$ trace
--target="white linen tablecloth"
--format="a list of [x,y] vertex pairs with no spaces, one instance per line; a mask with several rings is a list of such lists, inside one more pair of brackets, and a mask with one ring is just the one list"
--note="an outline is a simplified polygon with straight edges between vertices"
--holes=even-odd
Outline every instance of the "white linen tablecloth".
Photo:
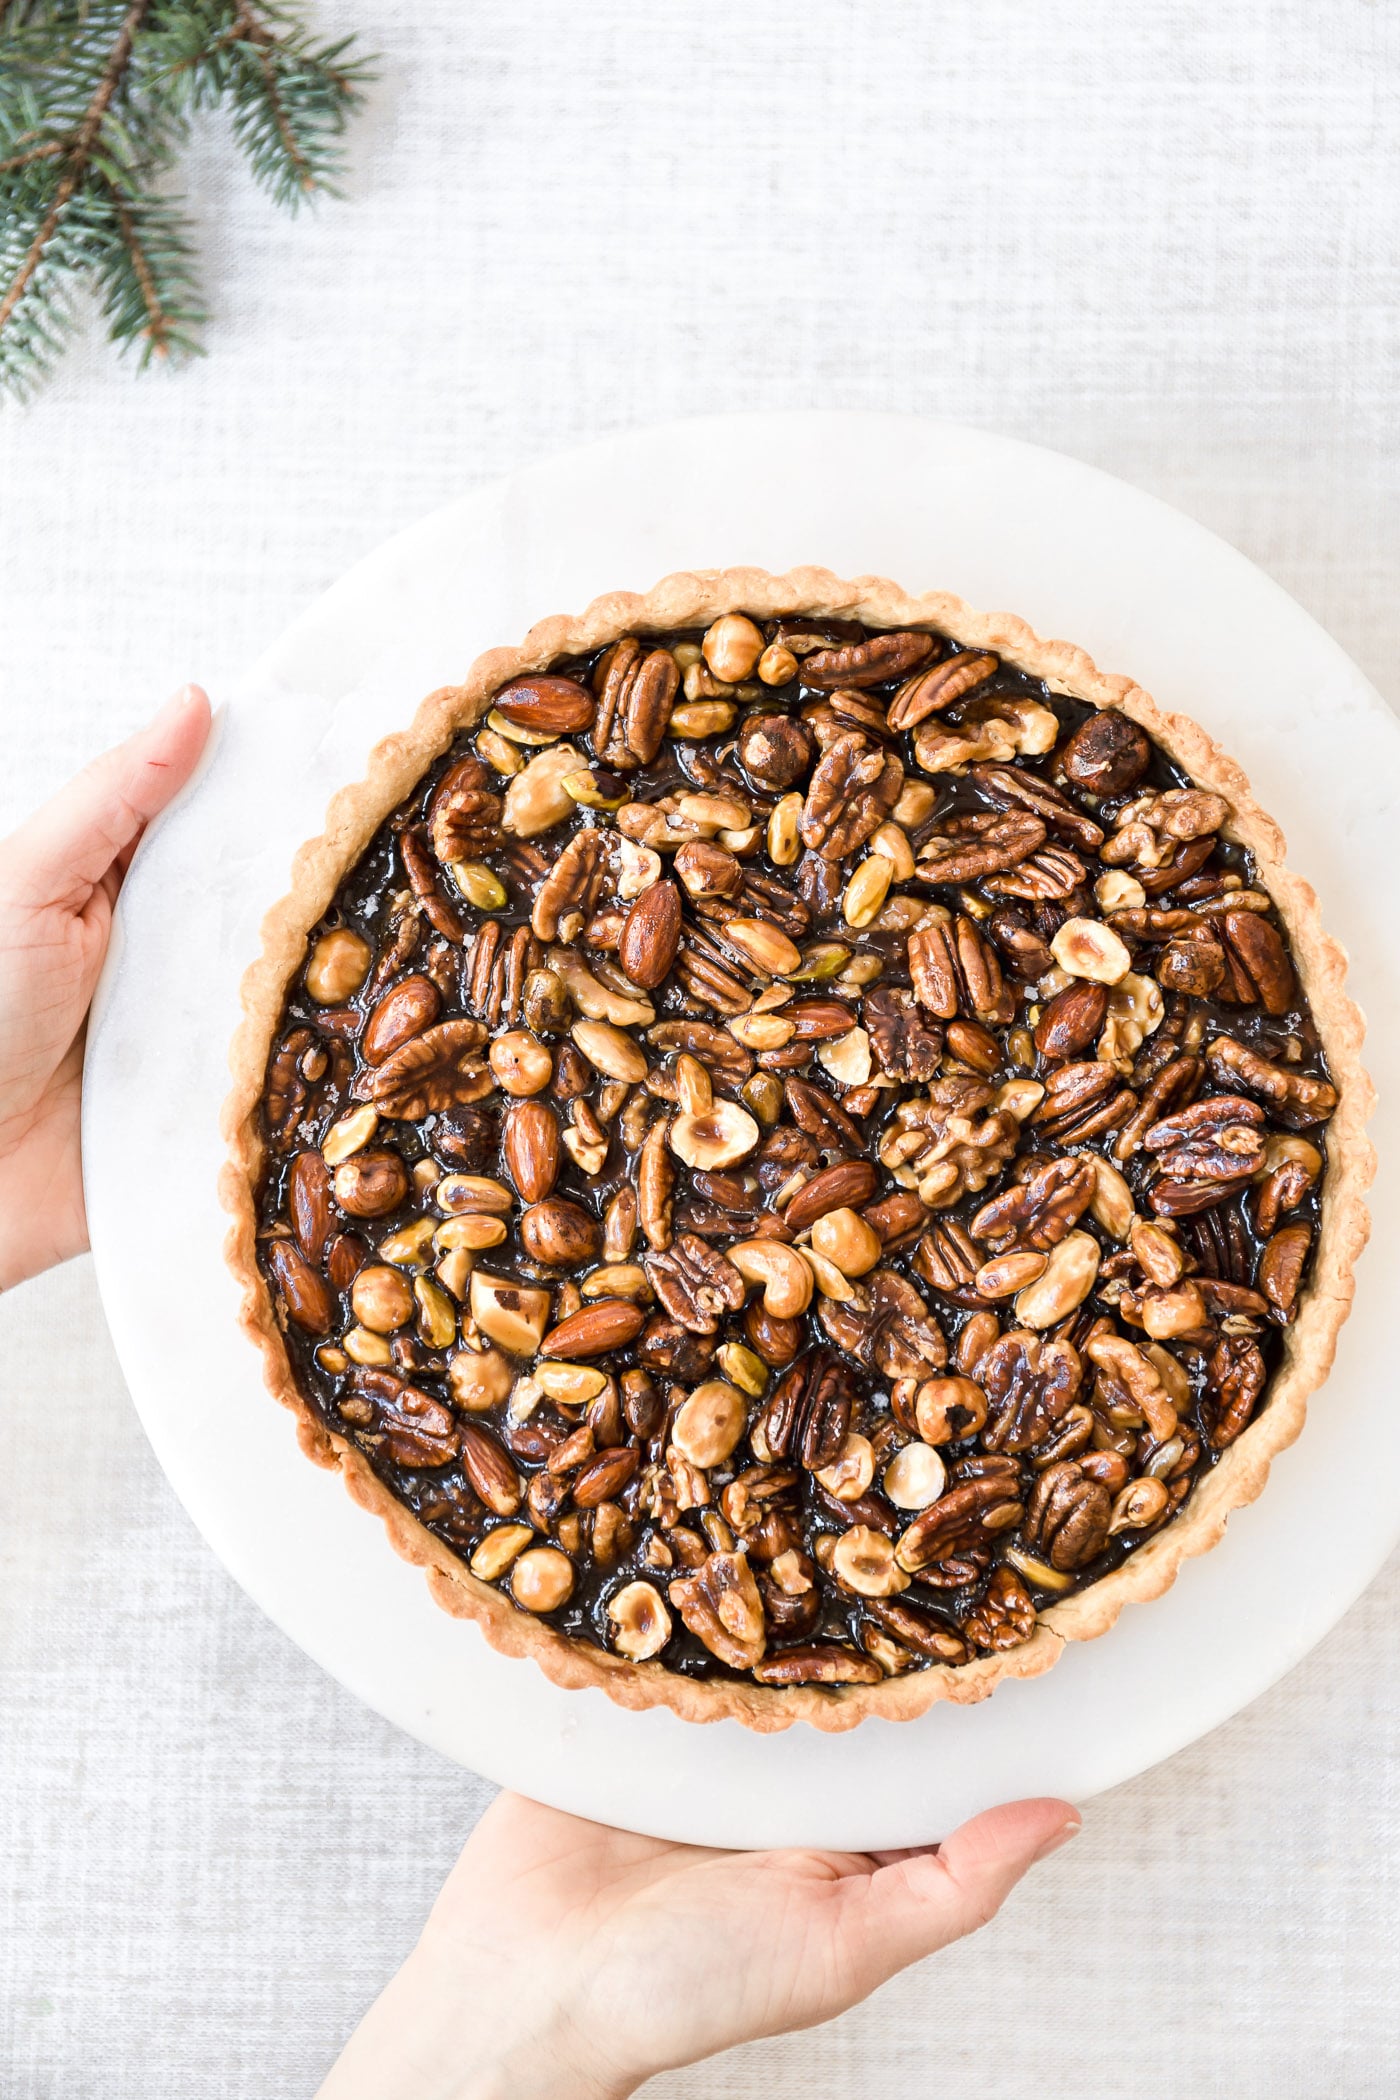
[[[0,416],[0,829],[189,675],[215,693],[322,586],[386,534],[461,491],[567,442],[692,411],[821,405],[936,411],[1061,447],[1151,489],[1221,531],[1293,591],[1397,697],[1399,41],[1394,10],[1364,0],[945,5],[678,4],[344,0],[321,19],[361,30],[384,56],[370,111],[350,134],[349,201],[292,224],[255,193],[216,125],[187,166],[213,310],[207,363],[140,383],[84,340],[28,414]],[[22,1288],[0,1306],[0,1834],[6,1886],[0,1954],[0,2088],[10,2100],[226,2100],[311,2093],[350,2025],[404,1951],[489,1790],[368,1714],[262,1620],[198,1539],[155,1466],[124,1394],[86,1262]],[[1400,2090],[1397,1563],[1287,1682],[1215,1735],[1090,1808],[1084,1837],[1034,1877],[991,1928],[818,2034],[783,2039],[656,2082],[657,2095],[849,2099],[928,2089],[950,2100],[1182,2100],[1199,2093],[1356,2100]],[[1299,1574],[1328,1541],[1299,1539]]]

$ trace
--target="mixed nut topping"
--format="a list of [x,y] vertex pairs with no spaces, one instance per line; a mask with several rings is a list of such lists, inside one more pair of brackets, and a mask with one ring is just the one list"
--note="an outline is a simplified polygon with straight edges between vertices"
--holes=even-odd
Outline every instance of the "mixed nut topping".
[[844,620],[726,614],[705,631],[633,637],[510,683],[382,827],[312,936],[266,1071],[259,1254],[304,1398],[471,1572],[577,1640],[690,1675],[737,1674],[771,1686],[863,1683],[1024,1643],[1043,1608],[1109,1571],[1166,1523],[1261,1406],[1306,1278],[1335,1094],[1279,918],[1244,849],[1222,836],[1228,803],[1194,785],[1130,718],[1058,695],[993,654],[927,631],[877,632]]

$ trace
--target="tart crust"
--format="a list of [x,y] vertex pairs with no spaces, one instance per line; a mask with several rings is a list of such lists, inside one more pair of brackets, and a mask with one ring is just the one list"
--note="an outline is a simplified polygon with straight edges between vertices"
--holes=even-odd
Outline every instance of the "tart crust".
[[[1353,1266],[1370,1232],[1364,1193],[1375,1173],[1375,1153],[1363,1129],[1376,1095],[1361,1062],[1364,1016],[1345,992],[1346,953],[1323,929],[1314,888],[1286,866],[1284,834],[1258,804],[1241,769],[1190,716],[1163,710],[1131,678],[1103,673],[1076,645],[1042,638],[1016,615],[977,612],[949,593],[911,595],[891,580],[870,575],[845,582],[821,567],[800,567],[778,576],[753,567],[671,574],[645,594],[614,591],[579,613],[542,619],[517,647],[488,650],[471,666],[463,683],[429,694],[409,727],[384,739],[371,752],[365,779],[333,796],[323,834],[296,853],[290,891],[264,918],[262,954],[242,979],[244,1017],[229,1051],[234,1082],[221,1117],[229,1152],[220,1180],[221,1200],[233,1219],[225,1254],[242,1290],[240,1325],[260,1349],[269,1390],[295,1415],[300,1446],[317,1463],[339,1470],[353,1499],[381,1518],[397,1552],[424,1569],[434,1600],[455,1616],[474,1620],[498,1652],[534,1659],[552,1682],[567,1689],[598,1687],[624,1708],[666,1707],[690,1722],[734,1719],[762,1733],[802,1720],[826,1732],[850,1729],[868,1716],[908,1720],[939,1702],[977,1703],[1005,1679],[1037,1676],[1054,1665],[1068,1641],[1094,1639],[1111,1629],[1125,1605],[1155,1598],[1171,1586],[1183,1561],[1218,1544],[1230,1513],[1260,1495],[1274,1457],[1299,1437],[1310,1395],[1326,1378],[1354,1292]],[[1321,1222],[1308,1285],[1263,1408],[1164,1528],[1108,1575],[1043,1612],[1029,1642],[960,1666],[935,1665],[872,1685],[779,1688],[732,1680],[685,1678],[657,1662],[633,1663],[565,1636],[480,1580],[392,1495],[354,1445],[325,1427],[297,1389],[270,1297],[255,1259],[255,1193],[264,1158],[257,1111],[287,984],[304,959],[307,936],[377,829],[459,731],[480,721],[498,687],[565,654],[584,654],[623,634],[703,626],[731,609],[766,617],[804,613],[853,618],[877,628],[934,627],[968,646],[992,649],[1060,692],[1129,715],[1203,788],[1220,793],[1232,806],[1224,834],[1249,848],[1287,929],[1340,1101],[1329,1123]]]

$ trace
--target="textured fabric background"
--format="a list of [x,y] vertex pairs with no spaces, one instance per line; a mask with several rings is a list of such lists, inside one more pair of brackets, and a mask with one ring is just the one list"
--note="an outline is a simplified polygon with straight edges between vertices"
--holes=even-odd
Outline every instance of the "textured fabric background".
[[[214,312],[207,364],[138,383],[97,344],[78,348],[29,414],[0,416],[0,827],[190,674],[219,687],[322,586],[383,536],[461,490],[565,443],[692,410],[821,405],[937,411],[1061,447],[1155,491],[1228,536],[1302,599],[1395,700],[1400,451],[1396,443],[1400,53],[1394,10],[1364,0],[904,5],[536,1],[344,0],[325,17],[363,30],[385,56],[371,111],[353,134],[349,201],[293,225],[256,196],[220,134],[200,144],[187,170]],[[154,1466],[123,1391],[86,1262],[21,1289],[0,1310],[0,1857],[4,1859],[0,2088],[15,2100],[234,2100],[310,2094],[351,2024],[402,1953],[489,1791],[365,1713],[259,1617],[203,1547]],[[1228,1728],[1090,1808],[1085,1835],[1023,1888],[993,1927],[818,2035],[786,2038],[656,2083],[657,2095],[854,2099],[930,2089],[950,2100],[1183,2100],[1198,2093],[1360,2100],[1400,2089],[1397,1563],[1311,1660]],[[793,502],[821,463],[793,461]]]

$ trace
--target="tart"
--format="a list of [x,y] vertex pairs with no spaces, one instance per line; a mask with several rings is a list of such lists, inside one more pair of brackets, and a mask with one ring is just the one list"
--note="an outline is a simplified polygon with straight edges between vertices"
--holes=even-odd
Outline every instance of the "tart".
[[374,752],[366,780],[337,796],[246,976],[224,1184],[245,1323],[311,1457],[336,1468],[450,1610],[563,1685],[764,1730],[904,1717],[1043,1671],[1220,1539],[1229,1510],[1255,1498],[1330,1364],[1368,1224],[1362,1018],[1343,992],[1345,961],[1242,774],[1198,725],[1017,620],[875,579],[743,570],[670,576],[647,595],[614,594],[486,655]]

